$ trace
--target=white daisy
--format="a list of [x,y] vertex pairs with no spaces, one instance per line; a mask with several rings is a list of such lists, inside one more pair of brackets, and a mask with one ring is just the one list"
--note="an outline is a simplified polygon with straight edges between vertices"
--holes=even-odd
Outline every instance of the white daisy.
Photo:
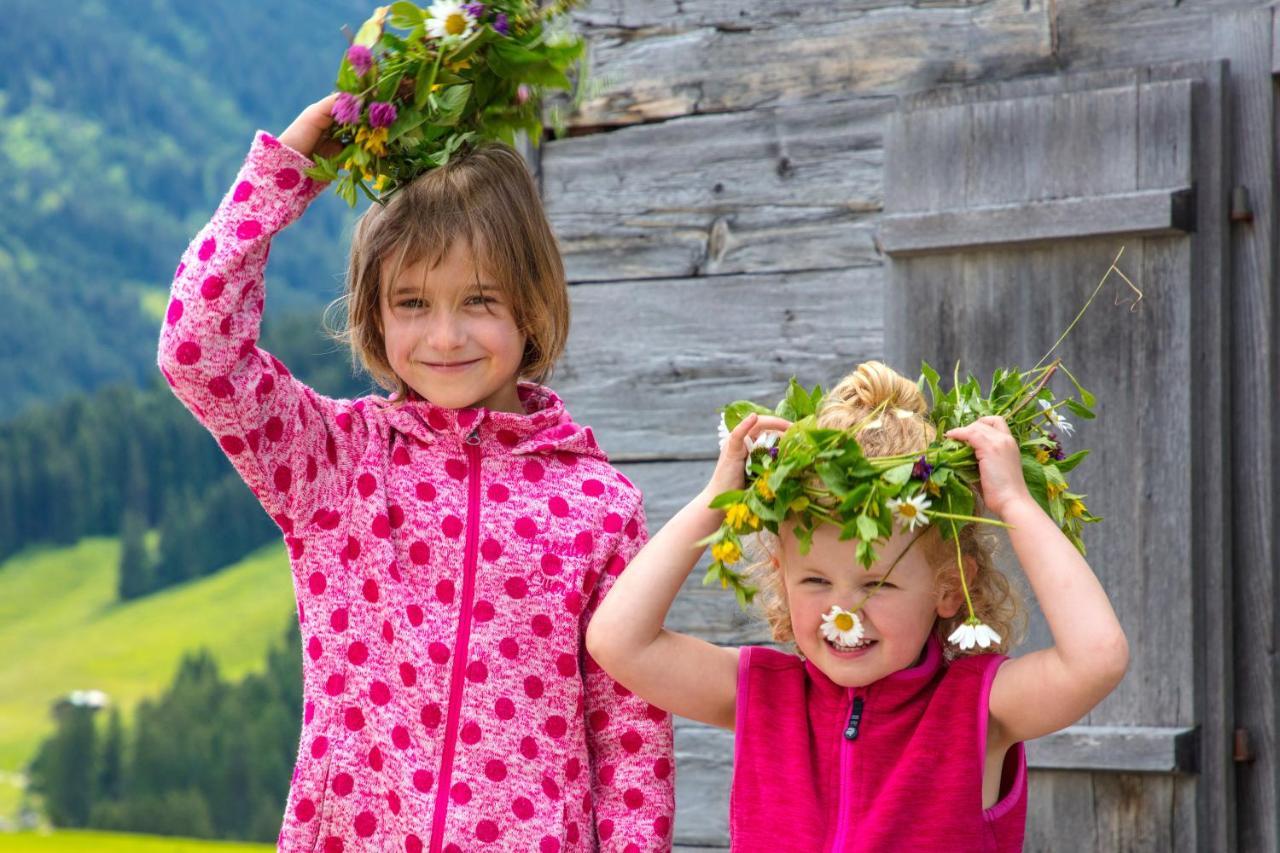
[[833,605],[829,611],[822,616],[822,622],[820,626],[820,632],[827,641],[848,646],[855,646],[862,640],[864,632],[863,625],[860,614],[847,611],[837,605]]
[[927,499],[923,493],[918,493],[910,497],[903,499],[890,499],[885,503],[898,519],[901,526],[905,528],[910,532],[915,530],[917,526],[927,525],[929,521],[926,511],[931,505],[931,501]]
[[1071,423],[1064,418],[1053,409],[1052,404],[1045,400],[1041,399],[1037,401],[1045,414],[1048,420],[1065,434],[1071,436],[1074,432],[1074,428]]
[[441,39],[464,39],[471,35],[475,26],[475,19],[463,3],[456,0],[438,0],[429,7],[426,23],[427,32],[430,37]]
[[730,431],[727,426],[723,412],[721,413],[718,426],[719,448],[722,452],[726,444],[730,437]]
[[969,650],[976,646],[985,649],[1002,642],[1000,635],[988,626],[980,622],[972,621],[967,621],[962,624],[949,636],[948,641],[957,646],[962,650]]

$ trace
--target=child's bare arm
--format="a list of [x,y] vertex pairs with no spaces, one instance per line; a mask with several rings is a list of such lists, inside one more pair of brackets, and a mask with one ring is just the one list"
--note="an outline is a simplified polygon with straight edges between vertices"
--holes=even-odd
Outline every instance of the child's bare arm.
[[751,418],[738,425],[725,445],[710,483],[702,493],[676,514],[640,552],[619,577],[588,625],[587,644],[590,654],[616,680],[654,705],[681,716],[725,728],[734,728],[738,650],[716,646],[697,638],[668,630],[662,626],[671,605],[703,549],[694,543],[713,533],[721,522],[721,511],[707,508],[712,498],[720,492],[743,487],[745,454],[744,437],[766,430],[784,429],[790,424],[775,418]]
[[1053,646],[1008,661],[998,669],[990,695],[991,735],[1008,745],[1046,735],[1077,722],[1117,686],[1128,667],[1128,642],[1107,595],[1083,557],[1031,497],[1022,478],[1019,451],[1002,418],[983,418],[979,422],[947,434],[970,443],[978,455],[986,504],[1008,524],[1010,540],[1052,633]]

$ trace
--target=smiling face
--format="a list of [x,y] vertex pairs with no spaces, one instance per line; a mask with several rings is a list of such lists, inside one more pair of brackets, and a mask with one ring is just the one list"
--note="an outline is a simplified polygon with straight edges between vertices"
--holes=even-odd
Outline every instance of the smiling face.
[[380,316],[387,361],[402,382],[433,404],[453,409],[479,407],[510,412],[524,412],[516,391],[526,340],[517,325],[510,297],[476,263],[469,242],[458,239],[434,268],[425,259],[402,267],[397,273],[386,263],[380,300]]
[[[799,651],[834,682],[845,687],[864,686],[917,663],[936,618],[953,616],[961,606],[956,594],[943,598],[938,589],[936,570],[926,561],[924,543],[919,541],[905,553],[883,585],[875,587],[913,538],[898,531],[879,551],[880,560],[868,571],[855,561],[857,540],[839,541],[839,530],[830,525],[822,525],[814,534],[809,554],[801,555],[795,537],[784,531],[781,540],[780,560],[792,628]],[[821,632],[822,616],[834,606],[853,611],[872,590],[876,591],[859,611],[864,626],[861,646],[850,651],[824,638]]]

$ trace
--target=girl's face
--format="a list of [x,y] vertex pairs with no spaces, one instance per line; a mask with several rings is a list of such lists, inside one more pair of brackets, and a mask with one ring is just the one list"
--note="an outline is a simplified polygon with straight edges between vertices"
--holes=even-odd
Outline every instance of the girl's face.
[[518,330],[511,301],[484,271],[476,268],[471,249],[466,240],[457,240],[437,266],[429,269],[425,260],[402,268],[396,280],[388,281],[389,264],[385,264],[380,309],[387,359],[400,379],[430,403],[452,409],[479,407],[518,413],[524,411],[517,395],[517,378],[525,347],[525,336]]
[[823,524],[814,534],[809,554],[801,556],[795,537],[784,531],[780,558],[792,626],[799,651],[834,682],[847,688],[864,686],[917,663],[936,618],[953,616],[959,610],[958,594],[944,600],[938,592],[935,570],[928,564],[920,541],[906,551],[888,579],[858,611],[862,617],[866,646],[853,651],[840,650],[823,638],[820,629],[822,617],[834,604],[851,611],[859,605],[915,536],[896,532],[889,542],[879,548],[879,561],[867,571],[855,560],[856,540],[839,541],[839,529]]

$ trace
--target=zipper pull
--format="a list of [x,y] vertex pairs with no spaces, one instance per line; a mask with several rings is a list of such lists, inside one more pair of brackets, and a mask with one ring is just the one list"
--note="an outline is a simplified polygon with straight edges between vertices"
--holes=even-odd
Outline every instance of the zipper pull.
[[479,435],[480,431],[480,426],[478,423],[465,438],[465,443],[471,446],[478,446],[481,442]]
[[863,697],[859,696],[854,698],[850,717],[844,732],[845,739],[851,741],[856,740],[858,733],[863,713],[864,703]]

